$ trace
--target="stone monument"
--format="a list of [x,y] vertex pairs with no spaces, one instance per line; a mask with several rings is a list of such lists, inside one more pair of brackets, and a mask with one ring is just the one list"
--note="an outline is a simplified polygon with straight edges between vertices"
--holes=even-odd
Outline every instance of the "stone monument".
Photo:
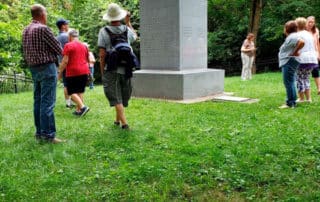
[[140,30],[141,70],[134,73],[133,80],[133,95],[137,97],[144,97],[180,100],[190,99],[207,96],[224,92],[224,70],[210,69],[207,68],[207,0],[140,0]]

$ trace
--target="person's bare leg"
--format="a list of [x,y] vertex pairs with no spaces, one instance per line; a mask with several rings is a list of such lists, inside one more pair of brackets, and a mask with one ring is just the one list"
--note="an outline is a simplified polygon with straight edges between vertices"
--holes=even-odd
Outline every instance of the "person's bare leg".
[[80,111],[80,109],[84,107],[84,105],[80,96],[78,95],[80,94],[72,94],[71,96],[73,101],[75,102],[77,106],[76,107],[76,111]]
[[314,78],[315,83],[317,88],[317,94],[320,95],[320,77],[316,78]]
[[310,89],[306,89],[305,92],[306,99],[307,101],[311,101],[311,90]]
[[123,125],[127,125],[127,121],[124,113],[124,108],[123,104],[117,104],[115,105],[116,115],[116,121],[121,123]]
[[71,96],[68,95],[68,92],[66,87],[64,87],[64,95],[66,103],[66,105],[70,105],[69,106],[71,105],[71,99],[70,101],[71,97]]
[[298,93],[299,99],[299,101],[303,102],[304,100],[304,92],[300,92]]

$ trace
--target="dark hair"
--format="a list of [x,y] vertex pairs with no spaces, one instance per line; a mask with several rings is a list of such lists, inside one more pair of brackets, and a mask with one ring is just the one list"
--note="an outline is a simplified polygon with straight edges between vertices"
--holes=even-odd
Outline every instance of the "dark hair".
[[40,4],[34,4],[31,8],[31,14],[33,18],[37,18],[41,16],[45,11],[45,7]]
[[291,20],[286,23],[285,24],[285,30],[287,34],[290,34],[298,31],[296,30],[298,29],[296,21],[292,20]]

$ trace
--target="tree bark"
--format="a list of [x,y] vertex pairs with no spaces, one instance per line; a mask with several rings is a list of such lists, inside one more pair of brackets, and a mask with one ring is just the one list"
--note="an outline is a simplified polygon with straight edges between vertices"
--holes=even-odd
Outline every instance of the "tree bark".
[[[257,38],[260,25],[260,21],[262,12],[262,9],[263,5],[262,0],[252,0],[251,2],[250,17],[249,32],[253,33],[255,37],[254,42],[256,46],[256,44]],[[256,72],[256,54],[254,60],[254,61],[252,69],[252,73],[255,74]]]

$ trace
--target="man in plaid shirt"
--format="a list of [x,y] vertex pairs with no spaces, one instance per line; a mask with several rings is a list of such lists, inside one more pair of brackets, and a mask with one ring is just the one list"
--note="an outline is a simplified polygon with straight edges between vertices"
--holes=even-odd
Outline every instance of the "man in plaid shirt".
[[63,141],[55,137],[56,132],[54,110],[56,99],[57,70],[55,63],[57,59],[57,55],[60,55],[62,51],[59,43],[50,28],[46,27],[47,17],[46,8],[40,4],[36,4],[31,7],[32,22],[24,29],[22,37],[23,53],[26,61],[30,68],[34,84],[34,120],[36,129],[35,138],[48,141],[54,143],[59,143]]

